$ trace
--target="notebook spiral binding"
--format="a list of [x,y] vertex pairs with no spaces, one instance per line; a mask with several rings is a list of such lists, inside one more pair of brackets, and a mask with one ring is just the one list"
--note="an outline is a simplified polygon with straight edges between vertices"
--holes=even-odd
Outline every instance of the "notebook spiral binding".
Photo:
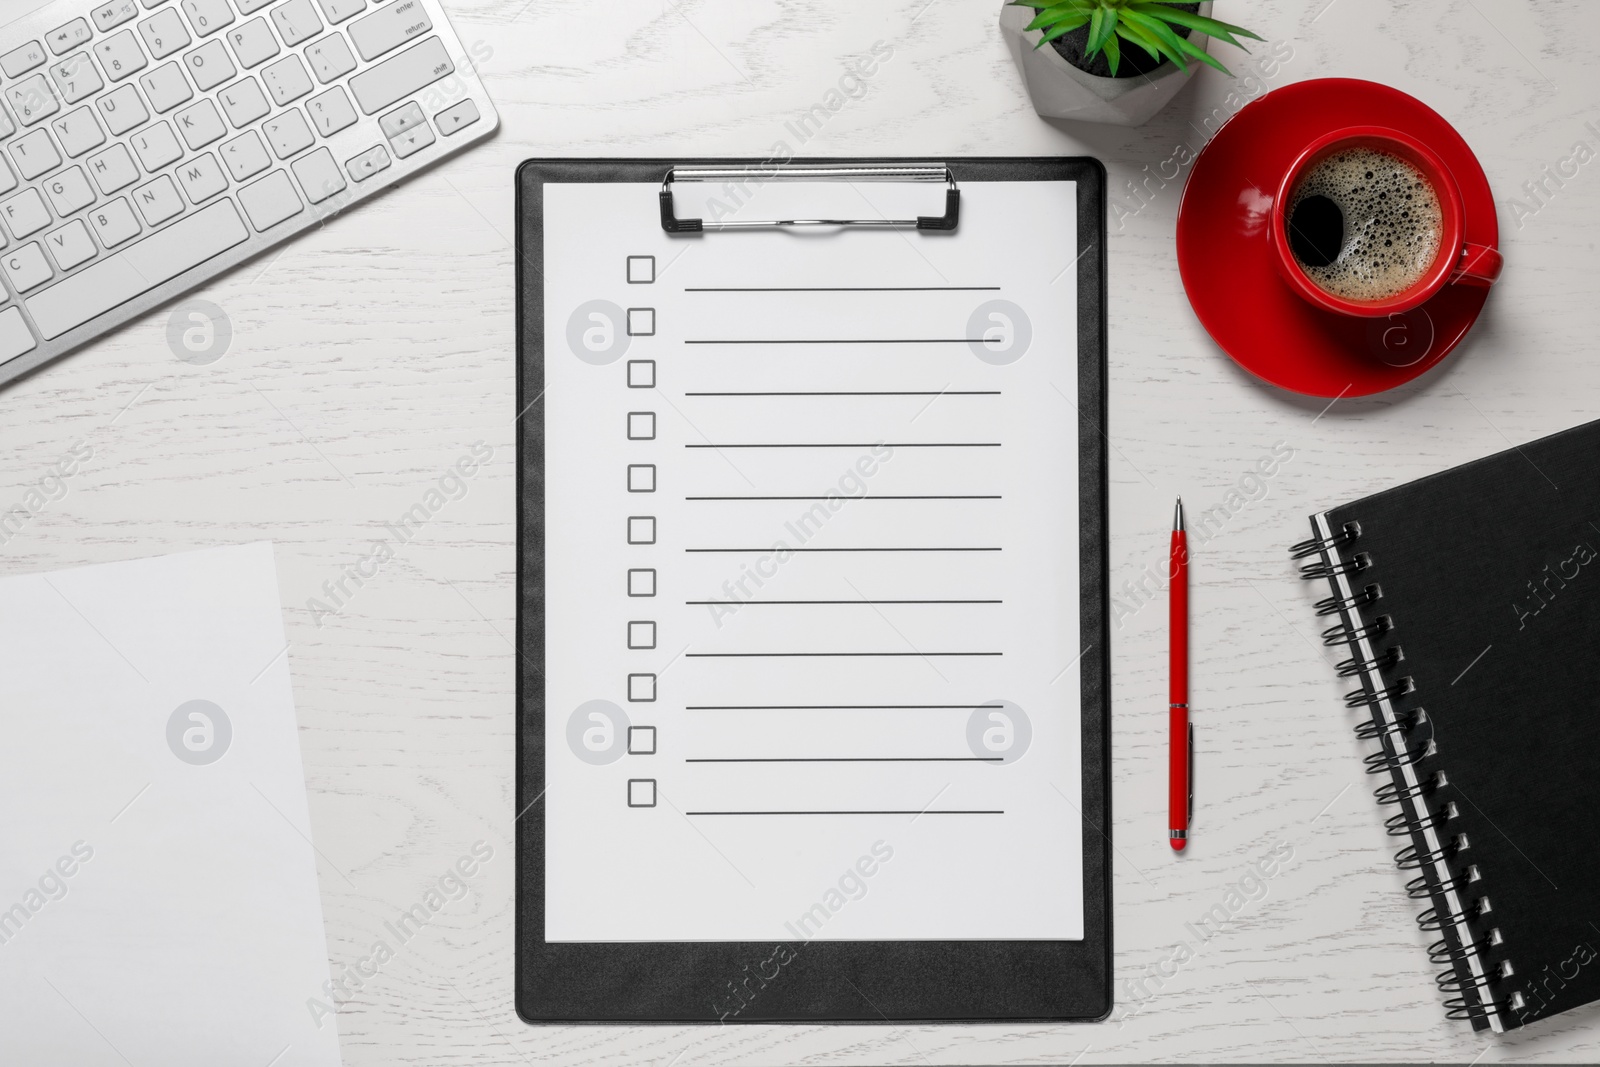
[[1471,861],[1469,836],[1451,824],[1461,814],[1449,795],[1451,787],[1432,736],[1432,727],[1410,677],[1404,673],[1404,649],[1392,640],[1398,623],[1381,609],[1382,586],[1370,577],[1376,561],[1356,548],[1362,534],[1359,522],[1347,522],[1337,531],[1320,515],[1313,519],[1314,536],[1290,548],[1306,581],[1328,581],[1332,595],[1315,603],[1317,616],[1339,618],[1321,634],[1324,646],[1349,648],[1350,656],[1336,666],[1339,677],[1360,679],[1361,687],[1345,695],[1346,708],[1368,710],[1371,717],[1354,728],[1358,737],[1379,743],[1379,749],[1365,758],[1366,772],[1390,777],[1374,794],[1380,805],[1401,807],[1384,822],[1387,834],[1412,840],[1394,855],[1397,867],[1419,873],[1406,884],[1407,897],[1432,902],[1417,918],[1420,928],[1442,934],[1429,948],[1430,963],[1445,965],[1436,978],[1449,1018],[1465,1020],[1500,1031],[1507,1013],[1519,1009],[1521,997],[1506,987],[1514,971],[1499,930],[1491,924],[1489,898],[1474,890],[1482,875]]

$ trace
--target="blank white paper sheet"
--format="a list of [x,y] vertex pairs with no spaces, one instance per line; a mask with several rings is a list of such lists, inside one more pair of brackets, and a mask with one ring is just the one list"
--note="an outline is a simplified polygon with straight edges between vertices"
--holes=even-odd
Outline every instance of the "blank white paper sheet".
[[[963,183],[960,228],[952,233],[857,229],[664,233],[655,184],[554,184],[544,186],[546,863],[545,932],[548,941],[701,941],[1082,939],[1077,269],[1076,190],[1072,182]],[[943,187],[768,182],[736,187],[678,185],[678,215],[709,218],[876,217],[943,213]]]
[[336,1020],[310,1008],[325,1001],[329,966],[272,546],[259,543],[0,580],[0,946],[1,1061],[20,1064],[330,1067],[340,1064]]

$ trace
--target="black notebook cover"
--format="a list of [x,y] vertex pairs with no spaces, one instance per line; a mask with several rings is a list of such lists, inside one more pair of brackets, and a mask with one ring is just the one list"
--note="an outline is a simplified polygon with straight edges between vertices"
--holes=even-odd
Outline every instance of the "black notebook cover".
[[1424,928],[1440,931],[1431,954],[1445,968],[1438,981],[1452,1015],[1482,1028],[1509,1029],[1600,999],[1600,863],[1594,826],[1600,806],[1600,472],[1600,422],[1595,422],[1396,488],[1314,517],[1306,576],[1329,583],[1327,642],[1351,649],[1343,671],[1362,684],[1346,701],[1373,714],[1358,732],[1382,745],[1367,761],[1369,770],[1388,779],[1379,796],[1412,881]]

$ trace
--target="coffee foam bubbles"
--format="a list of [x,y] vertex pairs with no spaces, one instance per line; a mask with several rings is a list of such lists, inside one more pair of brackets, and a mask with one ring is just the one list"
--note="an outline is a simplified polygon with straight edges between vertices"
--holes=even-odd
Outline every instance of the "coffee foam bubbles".
[[1369,148],[1352,148],[1331,155],[1311,169],[1294,190],[1289,217],[1305,198],[1321,195],[1332,201],[1344,215],[1344,234],[1338,257],[1323,267],[1296,262],[1316,286],[1337,297],[1355,301],[1377,301],[1396,297],[1416,285],[1436,261],[1442,234],[1442,212],[1437,194],[1420,170],[1395,155]]

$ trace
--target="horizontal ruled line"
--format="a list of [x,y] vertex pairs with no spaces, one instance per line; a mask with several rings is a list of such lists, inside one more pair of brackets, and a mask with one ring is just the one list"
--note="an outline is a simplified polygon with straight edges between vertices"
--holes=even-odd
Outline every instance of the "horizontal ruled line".
[[961,344],[973,343],[986,345],[992,342],[985,337],[963,338],[827,338],[808,339],[802,338],[778,339],[685,339],[683,343],[693,345],[771,345],[804,344]]
[[741,606],[843,605],[855,605],[859,606],[924,604],[935,605],[996,604],[1004,603],[1001,599],[875,599],[867,600],[857,599],[821,600],[761,600],[731,601],[714,600],[686,600],[685,605],[732,607],[735,603]]
[[1004,655],[1000,651],[902,652],[760,652],[738,653],[685,653],[686,658],[823,658],[846,657],[856,658],[865,657],[994,657]]
[[854,815],[1005,815],[1004,809],[984,810],[977,809],[965,810],[896,810],[884,809],[880,810],[803,810],[689,811],[684,814],[691,816],[809,816]]
[[693,443],[683,445],[690,449],[745,449],[768,448],[787,449],[810,448],[956,448],[975,447],[980,448],[1001,447],[1001,442],[899,442],[895,443],[879,442],[817,442],[813,443]]
[[[998,552],[1003,550],[999,547],[855,547],[821,548],[796,547],[782,549],[790,553],[809,552]],[[686,553],[769,553],[775,551],[771,546],[750,548],[685,548]]]
[[835,286],[833,287],[686,287],[683,292],[899,292],[922,291],[999,291],[1001,286]]
[[981,708],[999,708],[1005,705],[998,703],[972,703],[970,704],[906,704],[884,705],[858,704],[810,705],[732,705],[710,706],[686,706],[685,710],[919,710],[924,709],[947,710],[969,710]]
[[968,391],[940,390],[921,390],[916,391],[693,391],[684,393],[685,397],[748,397],[793,396],[819,397],[832,396],[1001,396],[1001,390]]
[[998,500],[1003,498],[1000,494],[953,494],[893,495],[871,494],[866,496],[856,497],[817,495],[795,495],[791,496],[765,495],[693,496],[685,496],[685,501],[728,501],[749,500],[758,501],[825,500],[838,499],[847,501],[852,500]]
[[983,762],[1004,763],[1004,757],[955,756],[951,757],[740,757],[718,758],[685,758],[685,763],[766,763],[857,762]]

